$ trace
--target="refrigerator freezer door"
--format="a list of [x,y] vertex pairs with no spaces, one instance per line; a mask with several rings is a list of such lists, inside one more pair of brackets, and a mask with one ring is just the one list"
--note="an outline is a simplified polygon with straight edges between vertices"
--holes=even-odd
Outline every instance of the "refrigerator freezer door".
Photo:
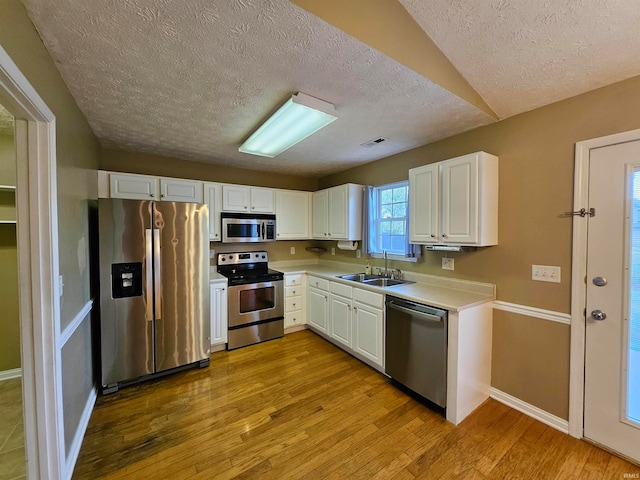
[[112,385],[121,381],[137,378],[154,372],[153,319],[148,317],[147,306],[152,304],[152,300],[149,296],[152,292],[147,261],[148,236],[147,230],[151,231],[151,202],[114,199],[99,199],[100,277],[101,343],[102,357],[102,385]]
[[156,352],[156,371],[159,372],[209,358],[210,344],[209,285],[209,254],[208,209],[206,205],[189,203],[155,202],[154,206],[153,229],[159,232],[156,242],[154,265],[156,287],[156,311],[155,330]]

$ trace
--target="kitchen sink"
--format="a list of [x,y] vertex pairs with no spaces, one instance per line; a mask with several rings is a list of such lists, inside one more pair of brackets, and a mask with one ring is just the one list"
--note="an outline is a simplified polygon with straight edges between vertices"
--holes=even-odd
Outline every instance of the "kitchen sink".
[[377,279],[382,278],[378,275],[361,273],[357,273],[355,274],[347,274],[338,276],[338,278],[344,279],[347,280],[359,282],[363,282],[374,279]]
[[338,276],[338,278],[357,282],[369,285],[383,287],[387,287],[414,283],[416,283],[412,281],[392,279],[378,275],[361,273],[355,274],[347,274]]
[[369,285],[383,287],[387,287],[407,284],[416,283],[412,281],[400,280],[388,278],[376,278],[374,279],[366,280],[361,283]]

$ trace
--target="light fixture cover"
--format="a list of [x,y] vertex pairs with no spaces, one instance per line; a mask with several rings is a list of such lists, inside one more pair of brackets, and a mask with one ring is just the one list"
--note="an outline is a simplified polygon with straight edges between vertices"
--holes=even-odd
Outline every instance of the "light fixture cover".
[[240,152],[272,158],[286,150],[337,119],[334,105],[302,93],[296,93],[267,120],[238,148]]

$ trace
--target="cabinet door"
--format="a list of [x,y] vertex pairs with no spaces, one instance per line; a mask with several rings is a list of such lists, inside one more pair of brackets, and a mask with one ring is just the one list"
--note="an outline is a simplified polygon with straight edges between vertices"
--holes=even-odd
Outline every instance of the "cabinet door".
[[307,323],[321,331],[327,333],[328,305],[328,294],[315,288],[308,288],[307,303],[308,308],[307,317]]
[[328,190],[321,190],[312,194],[312,237],[316,239],[328,239],[328,213],[329,209],[328,204]]
[[164,178],[160,179],[161,200],[166,201],[182,202],[203,203],[203,183],[199,181]]
[[249,212],[250,196],[250,187],[238,185],[230,185],[224,184],[222,187],[223,204],[222,211],[243,212]]
[[349,210],[348,185],[341,185],[329,189],[328,215],[329,223],[329,238],[339,240],[348,238],[349,220]]
[[359,302],[355,302],[354,307],[353,319],[354,329],[354,341],[353,349],[360,354],[384,368],[384,359],[383,355],[384,349],[383,341],[384,327],[384,317],[383,310],[372,307]]
[[159,200],[159,182],[157,178],[152,176],[131,174],[112,174],[110,176],[110,197],[115,198],[145,200]]
[[221,217],[220,215],[222,207],[222,184],[206,182],[208,183],[204,183],[204,202],[209,206],[209,237],[210,241],[221,241]]
[[351,349],[351,343],[351,321],[352,299],[332,294],[330,296],[330,304],[329,315],[330,319],[329,323],[330,327],[330,336]]
[[250,203],[252,212],[265,213],[274,213],[274,189],[252,187],[250,190]]
[[298,191],[276,190],[276,201],[277,235],[277,240],[310,239],[310,212],[311,194],[308,192]]
[[226,283],[221,282],[219,283],[212,283],[210,287],[210,303],[211,325],[211,345],[221,344],[227,342],[227,288]]
[[433,164],[409,170],[409,210],[410,220],[409,224],[410,232],[410,241],[417,243],[435,243],[439,241],[439,230],[438,226],[439,220],[439,164]]
[[441,241],[445,243],[474,243],[478,241],[478,154],[473,154],[442,162],[442,200]]

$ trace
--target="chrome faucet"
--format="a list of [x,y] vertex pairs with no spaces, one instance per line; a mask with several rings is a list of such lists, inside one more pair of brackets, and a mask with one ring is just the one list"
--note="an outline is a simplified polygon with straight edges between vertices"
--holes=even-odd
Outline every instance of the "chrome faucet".
[[389,277],[387,264],[388,260],[387,251],[385,250],[383,251],[384,263],[384,277]]

